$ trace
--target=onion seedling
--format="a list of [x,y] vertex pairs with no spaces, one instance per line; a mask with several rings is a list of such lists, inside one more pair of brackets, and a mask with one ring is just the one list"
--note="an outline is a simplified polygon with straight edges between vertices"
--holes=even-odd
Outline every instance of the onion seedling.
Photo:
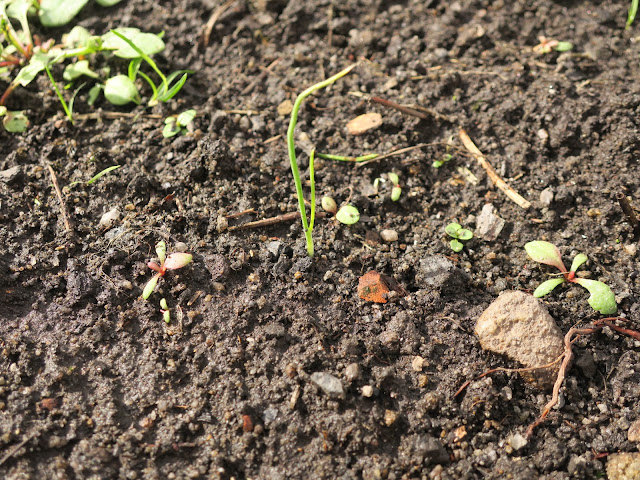
[[311,258],[314,254],[314,247],[312,233],[315,216],[315,193],[314,162],[315,150],[311,151],[309,163],[309,171],[311,194],[310,216],[308,219],[304,199],[304,195],[301,178],[295,152],[295,142],[294,135],[299,111],[304,100],[316,91],[326,87],[332,84],[350,72],[356,66],[354,64],[321,82],[314,84],[299,94],[295,101],[291,113],[290,122],[287,133],[287,144],[289,157],[297,194],[302,225],[306,239],[307,252]]
[[157,272],[147,283],[143,291],[142,297],[146,300],[153,292],[160,277],[162,277],[166,274],[167,270],[174,270],[182,268],[187,265],[192,261],[192,255],[187,253],[173,253],[167,256],[166,253],[166,245],[164,241],[161,241],[156,244],[156,252],[161,265],[154,262],[148,262],[147,266],[154,271]]
[[576,283],[587,289],[590,294],[588,302],[592,308],[602,314],[608,315],[613,314],[617,311],[617,305],[615,300],[615,296],[610,288],[603,282],[580,278],[576,278],[575,273],[578,268],[588,260],[587,256],[581,253],[576,255],[568,272],[561,258],[561,254],[556,246],[548,242],[542,241],[534,241],[526,244],[525,249],[530,257],[535,261],[556,267],[561,272],[562,276],[557,278],[550,279],[539,285],[533,293],[534,297],[539,298],[548,294],[559,285],[565,282]]

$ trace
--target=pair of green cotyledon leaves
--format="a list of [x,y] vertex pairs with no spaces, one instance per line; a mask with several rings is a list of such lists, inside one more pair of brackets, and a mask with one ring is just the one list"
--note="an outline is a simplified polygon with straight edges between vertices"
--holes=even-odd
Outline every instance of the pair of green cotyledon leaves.
[[538,298],[542,297],[548,294],[552,291],[559,285],[565,282],[575,283],[580,285],[589,291],[590,295],[588,302],[592,308],[602,314],[608,315],[616,313],[617,307],[614,294],[610,288],[603,282],[581,278],[577,278],[575,275],[576,270],[588,260],[587,255],[580,253],[574,258],[570,270],[567,270],[562,260],[561,255],[557,247],[549,242],[541,241],[534,241],[526,244],[525,249],[530,257],[535,261],[556,267],[561,272],[561,276],[547,280],[537,287],[533,295]]

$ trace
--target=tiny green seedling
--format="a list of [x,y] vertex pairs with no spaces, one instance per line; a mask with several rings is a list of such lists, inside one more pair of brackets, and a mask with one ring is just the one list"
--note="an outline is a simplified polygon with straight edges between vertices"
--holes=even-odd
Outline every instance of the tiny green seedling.
[[167,303],[165,298],[160,299],[160,308],[161,306],[160,312],[161,312],[163,316],[163,320],[168,324],[170,323],[170,310]]
[[460,224],[453,222],[445,226],[445,231],[449,236],[453,238],[450,242],[450,246],[453,251],[457,253],[463,249],[464,245],[461,241],[465,241],[469,240],[473,238],[473,234],[470,230],[462,228]]
[[525,249],[530,257],[535,261],[556,267],[561,272],[562,276],[548,280],[539,285],[534,292],[533,296],[539,298],[548,294],[559,285],[565,282],[576,283],[587,289],[590,294],[588,302],[592,308],[600,313],[605,315],[614,314],[617,310],[617,305],[615,300],[615,296],[610,288],[603,282],[580,278],[576,278],[575,273],[578,268],[588,260],[587,256],[581,253],[576,256],[573,261],[569,272],[562,261],[560,252],[556,246],[548,242],[542,241],[534,241],[526,244]]
[[628,10],[628,15],[626,25],[626,29],[629,29],[633,23],[637,14],[638,9],[640,1],[638,0],[632,0]]
[[378,193],[380,188],[380,184],[384,183],[388,180],[392,185],[390,197],[393,202],[398,201],[401,195],[402,191],[399,180],[399,177],[396,173],[390,172],[375,179],[373,183],[373,187],[376,195]]
[[147,283],[143,291],[142,297],[146,300],[153,292],[160,277],[162,277],[166,274],[167,270],[174,270],[182,268],[187,265],[192,261],[192,255],[187,253],[173,253],[167,256],[166,253],[166,245],[164,241],[161,241],[156,244],[156,252],[161,265],[154,262],[148,262],[147,266],[151,269],[157,272]]
[[187,127],[194,119],[197,113],[195,109],[189,109],[177,115],[167,117],[164,121],[165,125],[162,132],[163,138],[171,138],[179,133],[183,135],[187,133]]
[[533,48],[534,52],[541,54],[546,54],[552,52],[550,51],[565,52],[570,51],[573,47],[573,43],[564,41],[559,41],[554,39],[543,36],[539,36],[538,39],[540,43]]
[[321,82],[314,84],[299,94],[294,103],[287,132],[287,144],[289,157],[297,194],[302,225],[306,239],[307,252],[311,258],[314,254],[314,248],[312,234],[315,217],[315,189],[314,164],[315,150],[311,151],[309,162],[310,196],[310,215],[307,219],[306,207],[304,201],[304,195],[301,178],[295,152],[295,142],[294,135],[299,111],[304,100],[316,91],[326,87],[330,85],[350,72],[356,66],[354,64]]
[[451,153],[447,153],[443,155],[442,159],[438,160],[434,160],[432,164],[432,167],[437,169],[441,167],[446,163],[450,161],[453,157]]
[[8,111],[6,107],[0,105],[0,117],[2,117],[2,122],[5,130],[11,133],[20,133],[25,132],[29,125],[29,120],[23,112],[19,111]]
[[336,215],[336,219],[341,223],[347,225],[351,225],[356,223],[360,220],[360,215],[358,210],[355,206],[349,205],[344,205],[337,211]]

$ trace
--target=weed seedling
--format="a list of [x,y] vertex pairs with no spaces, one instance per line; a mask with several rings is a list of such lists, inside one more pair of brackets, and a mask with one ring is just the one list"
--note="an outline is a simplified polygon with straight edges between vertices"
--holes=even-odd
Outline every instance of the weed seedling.
[[543,36],[539,36],[538,39],[540,43],[533,48],[534,52],[541,54],[545,54],[549,53],[554,50],[558,52],[563,52],[570,51],[573,47],[573,43],[564,41],[559,41],[554,39]]
[[376,178],[373,183],[373,187],[376,194],[379,192],[380,184],[384,183],[388,180],[392,185],[390,197],[393,202],[398,201],[401,195],[402,191],[399,182],[399,177],[396,173],[390,172],[380,177]]
[[314,254],[314,248],[312,236],[313,227],[315,216],[315,190],[314,167],[314,159],[315,151],[312,150],[309,162],[309,171],[311,195],[310,215],[307,219],[306,207],[304,201],[304,193],[295,151],[295,142],[294,135],[299,111],[304,100],[316,91],[330,85],[350,72],[356,65],[352,65],[325,80],[311,86],[298,95],[294,104],[291,114],[290,122],[287,133],[287,144],[289,157],[297,194],[302,225],[305,235],[308,255],[312,257]]
[[548,294],[559,285],[565,282],[576,283],[587,289],[590,294],[588,302],[592,308],[602,314],[608,315],[613,314],[617,311],[617,306],[614,295],[611,289],[603,282],[580,278],[576,278],[575,273],[578,268],[588,260],[587,256],[583,253],[576,255],[568,272],[561,258],[561,254],[556,246],[548,242],[542,241],[534,241],[526,244],[525,249],[530,257],[535,261],[556,267],[561,272],[562,276],[557,278],[549,279],[538,286],[534,292],[533,296],[539,298]]
[[465,241],[469,240],[473,238],[473,234],[470,230],[462,228],[460,224],[453,222],[445,226],[445,231],[449,236],[453,238],[450,242],[450,246],[453,251],[457,253],[463,249],[464,245],[461,241]]
[[170,323],[170,310],[167,303],[165,298],[160,299],[160,312],[161,312],[163,316],[163,320],[168,324]]
[[632,0],[628,11],[628,15],[626,25],[626,29],[629,29],[633,23],[635,19],[638,9],[639,4],[639,0]]
[[197,113],[193,108],[185,111],[178,115],[169,116],[164,120],[165,125],[162,132],[163,138],[170,138],[180,133],[184,135],[187,133],[187,127],[194,119]]
[[182,268],[187,265],[192,261],[192,255],[187,253],[173,253],[168,256],[166,254],[166,245],[164,241],[161,241],[156,244],[156,252],[161,265],[154,262],[148,262],[147,266],[154,271],[157,272],[147,283],[143,291],[142,297],[146,300],[153,292],[160,277],[162,277],[166,274],[167,270],[174,270]]
[[336,215],[336,219],[341,223],[347,225],[351,225],[356,223],[360,220],[360,215],[358,210],[355,206],[349,205],[344,205],[337,211]]

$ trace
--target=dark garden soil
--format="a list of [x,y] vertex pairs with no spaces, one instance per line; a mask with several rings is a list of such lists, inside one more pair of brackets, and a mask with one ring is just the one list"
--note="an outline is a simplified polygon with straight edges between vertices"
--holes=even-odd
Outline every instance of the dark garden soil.
[[[568,262],[577,251],[590,255],[585,271],[611,286],[630,328],[640,328],[637,240],[615,197],[621,192],[639,207],[640,25],[624,30],[628,1],[333,1],[239,0],[229,6],[214,25],[209,46],[198,48],[202,30],[219,2],[133,0],[108,9],[90,8],[80,14],[78,23],[99,34],[121,24],[165,34],[167,49],[155,58],[165,71],[188,68],[195,71],[173,102],[153,108],[88,107],[82,93],[76,103],[77,125],[69,125],[45,76],[33,88],[17,90],[9,99],[9,109],[26,109],[33,124],[25,134],[0,133],[0,479],[125,478],[130,479],[465,478],[562,479],[604,477],[608,454],[638,450],[626,437],[629,425],[640,418],[640,343],[607,328],[574,344],[576,358],[565,383],[560,406],[523,446],[522,437],[550,397],[513,373],[498,373],[472,383],[459,397],[453,395],[464,383],[492,367],[519,367],[507,358],[482,350],[473,331],[476,319],[502,290],[532,291],[552,270],[529,261],[522,246],[533,239],[556,242]],[[382,153],[423,143],[435,144],[361,166],[317,160],[317,192],[358,206],[362,219],[352,227],[319,218],[314,233],[316,256],[307,257],[299,219],[256,228],[222,229],[298,210],[284,137],[288,123],[284,101],[359,59],[356,69],[330,88],[310,97],[301,110],[297,133],[302,170],[308,178],[308,147],[336,154]],[[599,318],[587,303],[587,291],[562,286],[543,300],[563,332]],[[454,220],[473,230],[486,203],[507,223],[492,242],[475,236],[458,255],[450,250],[444,227]],[[166,275],[148,302],[140,299],[158,241],[194,254],[193,264]],[[357,295],[358,278],[371,269],[395,278],[409,293],[385,304],[367,303]],[[499,191],[457,138],[462,126],[502,177],[533,205],[524,210]],[[198,109],[195,128],[189,135],[162,138],[163,117],[189,108]],[[432,110],[422,120],[348,94],[353,90]],[[346,134],[346,122],[368,111],[382,113],[383,125],[358,137]],[[392,203],[386,186],[371,196],[373,179],[392,171],[399,175],[403,195]],[[540,35],[575,43],[573,51],[540,55],[533,51]],[[172,310],[172,324],[163,323],[159,302],[164,296]],[[56,175],[69,222],[64,221],[49,166]],[[122,165],[91,186],[85,181],[111,165]],[[384,229],[396,230],[399,241],[382,243],[377,235]],[[454,158],[436,170],[431,163],[449,152]]]

